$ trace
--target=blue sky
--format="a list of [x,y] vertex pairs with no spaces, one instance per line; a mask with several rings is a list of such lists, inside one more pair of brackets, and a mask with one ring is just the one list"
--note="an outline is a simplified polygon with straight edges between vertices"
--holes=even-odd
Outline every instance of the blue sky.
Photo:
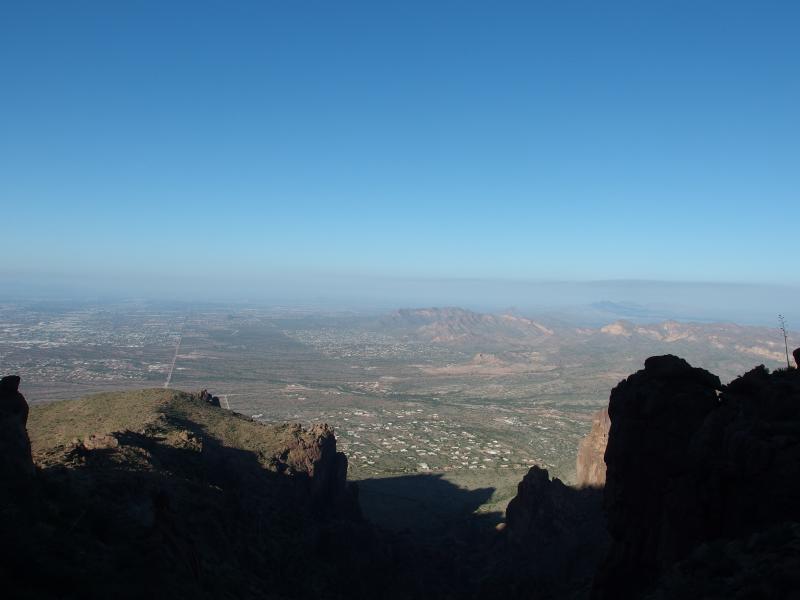
[[800,284],[797,246],[800,204],[800,4],[789,1],[508,2],[364,1],[194,2],[3,2],[0,6],[0,202],[4,223],[0,244],[0,277],[156,281],[186,278],[218,285],[298,278],[458,278],[578,281],[616,279]]

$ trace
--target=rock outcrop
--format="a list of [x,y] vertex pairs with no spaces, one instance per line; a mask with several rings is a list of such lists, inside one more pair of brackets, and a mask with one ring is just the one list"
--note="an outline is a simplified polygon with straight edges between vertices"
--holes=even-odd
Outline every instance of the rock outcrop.
[[604,503],[613,544],[595,580],[594,595],[598,598],[638,598],[674,565],[688,557],[698,546],[718,540],[744,539],[768,528],[799,520],[800,514],[800,379],[796,370],[769,372],[761,365],[723,388],[717,377],[672,355],[648,358],[644,369],[627,378],[612,390],[609,406],[611,425],[605,459],[607,470]]
[[602,487],[605,483],[606,477],[606,466],[604,457],[607,444],[611,421],[610,421],[607,408],[603,408],[594,415],[590,432],[581,442],[579,446],[576,461],[576,484],[581,487],[586,486]]
[[348,463],[346,455],[337,451],[334,430],[326,424],[315,424],[307,431],[298,424],[284,425],[289,434],[284,445],[272,460],[272,465],[278,472],[291,476],[301,475],[307,477],[310,483],[309,490],[314,506],[321,510],[356,517],[360,515],[357,499],[357,486],[347,482],[347,473]]
[[217,407],[221,406],[220,402],[219,397],[215,396],[210,393],[205,389],[203,389],[197,394],[200,399],[201,400],[213,406]]

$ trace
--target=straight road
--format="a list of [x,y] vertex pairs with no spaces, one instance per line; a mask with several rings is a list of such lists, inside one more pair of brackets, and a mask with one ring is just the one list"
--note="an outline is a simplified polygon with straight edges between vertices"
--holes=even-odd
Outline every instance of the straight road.
[[182,339],[182,330],[179,334],[179,336],[174,355],[167,378],[163,386],[165,389],[169,387],[174,370],[176,362],[179,352]]

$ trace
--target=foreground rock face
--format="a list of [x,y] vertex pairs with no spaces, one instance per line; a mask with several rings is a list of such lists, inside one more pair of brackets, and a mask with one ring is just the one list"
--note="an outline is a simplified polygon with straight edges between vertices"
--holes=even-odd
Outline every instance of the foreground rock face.
[[711,600],[752,599],[797,599],[800,588],[800,523],[785,522],[759,531],[745,538],[730,540],[722,539],[704,543],[692,551],[690,555],[669,568],[660,578],[655,586],[647,595],[647,600],[664,600],[701,598]]
[[611,425],[605,457],[607,468],[604,502],[613,546],[597,575],[594,591],[596,598],[634,598],[657,583],[658,579],[703,544],[716,540],[744,539],[763,530],[800,520],[800,379],[796,370],[770,373],[761,365],[722,389],[719,378],[672,355],[648,358],[643,369],[620,383],[611,393],[609,412]]
[[27,487],[29,483],[35,474],[35,469],[31,454],[31,448],[26,428],[29,410],[28,405],[24,397],[18,390],[21,379],[17,376],[5,376],[0,381],[0,479],[7,492]]
[[606,466],[604,457],[611,423],[607,408],[603,408],[594,415],[590,432],[580,443],[576,460],[576,485],[581,486],[590,486],[601,487],[605,484],[606,476]]

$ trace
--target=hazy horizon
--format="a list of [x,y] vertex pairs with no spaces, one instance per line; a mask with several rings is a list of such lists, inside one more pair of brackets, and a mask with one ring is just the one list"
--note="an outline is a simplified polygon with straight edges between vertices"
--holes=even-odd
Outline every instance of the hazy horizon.
[[124,277],[122,281],[104,278],[53,276],[48,278],[0,275],[0,302],[64,301],[110,303],[123,301],[170,302],[182,304],[230,306],[292,306],[312,312],[345,311],[381,313],[393,309],[450,306],[485,312],[514,311],[530,315],[548,315],[583,324],[599,324],[622,318],[652,322],[672,319],[686,321],[728,321],[743,324],[773,326],[779,313],[786,317],[792,330],[800,320],[794,301],[800,294],[800,288],[792,286],[714,282],[641,281],[631,280],[601,281],[552,281],[463,278],[402,278],[355,276],[334,277],[329,274],[318,274],[314,277],[266,277],[245,281],[236,278],[199,280],[177,276],[169,280],[150,276]]

